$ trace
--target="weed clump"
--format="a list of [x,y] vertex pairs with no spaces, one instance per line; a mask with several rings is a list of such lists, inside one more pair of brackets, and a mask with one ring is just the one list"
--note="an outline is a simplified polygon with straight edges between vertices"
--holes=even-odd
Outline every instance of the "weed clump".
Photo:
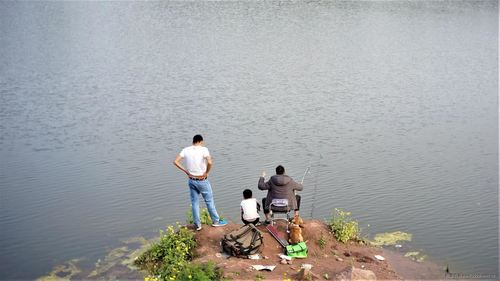
[[332,218],[327,222],[330,229],[337,240],[344,243],[350,240],[359,240],[360,236],[360,230],[358,224],[358,222],[350,217],[351,213],[335,208]]
[[[212,224],[212,220],[209,213],[207,208],[202,208],[200,212],[200,221],[202,225],[210,225]],[[191,209],[189,209],[189,210],[186,214],[186,220],[187,224],[192,224],[194,223],[193,214]],[[220,218],[223,219],[222,215]]]
[[160,231],[160,238],[158,242],[153,243],[150,248],[136,259],[134,263],[138,268],[147,271],[148,275],[145,279],[158,281],[169,280],[220,280],[222,276],[222,272],[213,264],[209,263],[203,264],[194,264],[190,262],[194,257],[194,250],[196,246],[196,240],[192,231],[183,226],[177,226],[177,230],[172,226],[168,226],[166,231]]

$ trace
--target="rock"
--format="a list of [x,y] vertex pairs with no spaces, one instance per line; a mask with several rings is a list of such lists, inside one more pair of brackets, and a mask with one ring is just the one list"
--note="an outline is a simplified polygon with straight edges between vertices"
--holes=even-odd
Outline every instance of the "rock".
[[336,260],[340,262],[344,261],[343,260],[342,258],[338,257],[336,257]]
[[310,268],[306,268],[302,267],[302,268],[296,276],[296,279],[299,280],[309,280],[320,279],[320,277],[316,274],[312,272]]
[[301,269],[310,269],[308,270],[312,269],[313,266],[310,264],[302,264],[301,267]]
[[350,280],[377,280],[376,275],[372,272],[373,271],[354,268],[352,272],[352,279]]
[[292,257],[286,255],[281,254],[278,256],[282,259],[287,260],[292,260]]
[[287,264],[287,260],[283,259],[279,262],[282,264],[286,265]]
[[377,280],[375,275],[372,271],[355,268],[351,266],[347,268],[343,271],[337,274],[335,280],[342,281],[362,281],[369,280],[373,281]]

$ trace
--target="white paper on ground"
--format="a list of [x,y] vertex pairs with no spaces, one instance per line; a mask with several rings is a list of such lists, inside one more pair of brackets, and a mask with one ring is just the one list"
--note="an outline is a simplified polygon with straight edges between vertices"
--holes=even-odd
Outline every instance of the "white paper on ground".
[[272,271],[274,270],[276,266],[268,265],[270,266],[258,265],[252,265],[252,266],[255,270],[262,271],[260,270]]
[[248,259],[256,260],[261,259],[261,256],[258,254],[254,254],[252,255],[248,255]]
[[282,259],[288,260],[292,260],[292,257],[282,254],[281,254],[278,256]]

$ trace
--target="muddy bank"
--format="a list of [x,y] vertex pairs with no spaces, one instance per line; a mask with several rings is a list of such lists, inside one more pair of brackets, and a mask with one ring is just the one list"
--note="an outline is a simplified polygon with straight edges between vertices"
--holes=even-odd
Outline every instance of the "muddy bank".
[[[264,246],[261,255],[261,259],[255,260],[230,257],[221,254],[220,240],[223,235],[242,226],[241,225],[231,224],[223,228],[205,227],[195,235],[198,245],[197,251],[198,257],[193,262],[213,262],[223,269],[226,277],[235,280],[283,280],[289,278],[297,281],[302,264],[311,264],[313,273],[319,278],[323,280],[327,278],[333,280],[339,278],[339,274],[352,267],[373,272],[377,280],[385,280],[422,279],[435,280],[444,277],[444,272],[441,267],[427,262],[418,262],[401,254],[378,247],[355,242],[340,243],[332,236],[325,222],[314,220],[304,222],[303,235],[309,250],[308,257],[304,259],[293,259],[290,264],[282,264],[279,255],[283,253],[283,249],[278,243],[267,231],[264,226],[258,226],[264,237]],[[276,266],[273,271],[258,271],[253,269],[252,265]],[[284,225],[278,224],[278,229],[284,232]],[[386,260],[379,260],[375,256],[382,256]]]

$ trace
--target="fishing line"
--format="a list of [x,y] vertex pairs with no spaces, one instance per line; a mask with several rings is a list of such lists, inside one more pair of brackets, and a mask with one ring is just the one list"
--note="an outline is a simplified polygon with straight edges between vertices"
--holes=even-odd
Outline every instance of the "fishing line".
[[314,185],[312,202],[311,213],[310,215],[311,219],[315,218],[313,217],[315,206],[316,201],[317,185],[318,185],[317,180],[317,175],[318,175],[317,171],[319,170],[321,159],[323,158],[321,154],[320,152],[317,165],[316,174],[314,178]]

